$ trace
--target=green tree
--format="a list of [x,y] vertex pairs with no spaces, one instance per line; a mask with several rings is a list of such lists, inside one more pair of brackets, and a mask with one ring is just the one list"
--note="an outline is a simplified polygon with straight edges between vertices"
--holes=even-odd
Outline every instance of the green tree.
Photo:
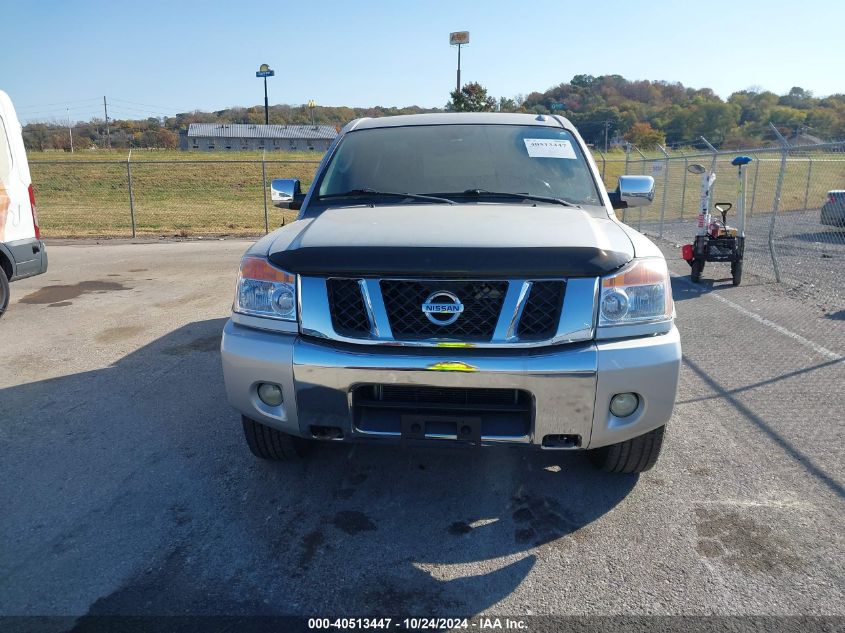
[[607,135],[610,140],[618,129],[621,117],[618,108],[602,106],[580,113],[566,113],[584,139],[598,147],[604,147],[605,127],[607,124]]
[[518,112],[518,107],[514,99],[504,97],[500,97],[498,107],[499,112]]
[[780,97],[779,101],[779,105],[800,109],[808,109],[814,104],[815,100],[813,97],[812,92],[799,87],[792,87],[787,95]]
[[640,148],[647,149],[656,147],[656,145],[665,143],[665,138],[662,132],[655,130],[648,122],[637,122],[624,135],[624,139]]
[[738,105],[719,102],[706,102],[699,107],[700,121],[697,134],[705,137],[712,142],[721,143],[737,125],[741,109]]
[[830,138],[834,137],[840,122],[840,119],[835,110],[827,108],[812,108],[809,112],[806,119],[806,125],[809,126],[811,133],[825,138]]
[[770,121],[779,127],[786,128],[795,128],[804,123],[807,116],[806,111],[786,106],[775,106],[770,110],[769,115]]
[[451,94],[451,99],[446,106],[447,111],[454,112],[491,112],[496,110],[497,103],[494,97],[488,96],[487,91],[484,87],[475,82],[464,84],[460,91],[453,91]]

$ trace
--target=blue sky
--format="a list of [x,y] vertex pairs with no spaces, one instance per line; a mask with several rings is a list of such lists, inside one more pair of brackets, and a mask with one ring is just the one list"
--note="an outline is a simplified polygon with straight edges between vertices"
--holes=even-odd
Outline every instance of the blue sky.
[[73,119],[84,120],[102,113],[102,95],[109,96],[111,116],[122,118],[169,115],[179,111],[263,104],[262,85],[253,73],[261,62],[269,63],[277,74],[269,83],[271,103],[302,104],[313,98],[321,105],[443,106],[455,82],[456,51],[447,44],[450,30],[471,30],[471,43],[462,53],[462,80],[481,82],[494,97],[545,90],[578,74],[620,74],[629,79],[662,79],[715,90],[721,97],[753,85],[782,94],[797,85],[821,95],[845,91],[845,36],[845,3],[840,0],[805,0],[801,3],[752,0],[697,2],[659,0],[586,2],[424,1],[336,1],[260,2],[154,0],[1,2],[4,50],[0,58],[0,87],[11,95],[23,120],[64,118],[68,107]]

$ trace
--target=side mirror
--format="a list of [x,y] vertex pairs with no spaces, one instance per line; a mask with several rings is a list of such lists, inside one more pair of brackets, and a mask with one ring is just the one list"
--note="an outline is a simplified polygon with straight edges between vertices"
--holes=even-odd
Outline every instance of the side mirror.
[[651,176],[625,175],[619,178],[617,190],[609,195],[614,209],[621,208],[645,206],[650,205],[654,198],[654,180]]
[[304,197],[301,191],[301,185],[299,179],[275,179],[271,181],[271,200],[273,205],[282,208],[291,208],[296,201],[300,203]]

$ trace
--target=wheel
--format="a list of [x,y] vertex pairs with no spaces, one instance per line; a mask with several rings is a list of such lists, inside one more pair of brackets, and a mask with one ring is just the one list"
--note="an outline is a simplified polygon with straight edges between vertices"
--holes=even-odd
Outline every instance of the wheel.
[[743,267],[742,259],[731,263],[731,275],[732,273],[733,286],[739,286],[741,283]]
[[0,267],[0,316],[1,318],[8,305],[10,293],[9,283],[5,272]]
[[263,459],[285,461],[291,461],[299,459],[305,456],[312,445],[308,440],[287,434],[257,422],[245,416],[242,416],[242,424],[246,440],[250,450],[255,456]]
[[694,259],[691,264],[691,281],[697,283],[700,281],[704,266],[704,261],[700,259]]
[[596,467],[606,472],[630,474],[645,472],[653,467],[659,456],[663,441],[665,426],[662,426],[645,434],[620,443],[587,451],[589,458]]

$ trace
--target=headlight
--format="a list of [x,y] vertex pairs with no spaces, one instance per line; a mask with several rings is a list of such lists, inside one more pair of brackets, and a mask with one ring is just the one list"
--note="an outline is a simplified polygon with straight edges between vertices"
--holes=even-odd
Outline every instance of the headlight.
[[296,276],[273,266],[263,257],[248,256],[242,259],[239,274],[235,301],[233,310],[238,313],[281,320],[297,321]]
[[618,273],[602,279],[599,314],[599,327],[604,327],[664,321],[673,319],[674,308],[667,266],[663,258],[644,258],[634,260]]

